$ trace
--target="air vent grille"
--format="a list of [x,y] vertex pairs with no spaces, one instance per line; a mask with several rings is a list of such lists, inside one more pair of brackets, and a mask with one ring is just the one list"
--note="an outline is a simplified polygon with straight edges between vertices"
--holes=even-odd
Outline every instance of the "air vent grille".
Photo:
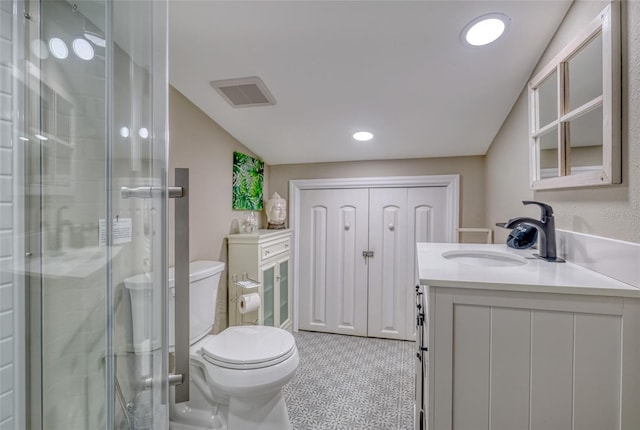
[[268,90],[262,80],[257,77],[250,77],[246,78],[224,80],[211,81],[211,86],[217,90],[223,97],[228,102],[234,107],[238,108],[243,107],[264,106],[273,105],[276,103],[275,99]]

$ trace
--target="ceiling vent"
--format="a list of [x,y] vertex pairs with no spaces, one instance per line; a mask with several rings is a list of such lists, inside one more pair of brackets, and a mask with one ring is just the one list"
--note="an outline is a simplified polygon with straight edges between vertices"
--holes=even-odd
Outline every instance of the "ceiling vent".
[[211,81],[210,84],[214,88],[235,108],[273,105],[276,103],[275,99],[271,94],[261,79],[257,77],[249,77],[245,78],[223,80]]

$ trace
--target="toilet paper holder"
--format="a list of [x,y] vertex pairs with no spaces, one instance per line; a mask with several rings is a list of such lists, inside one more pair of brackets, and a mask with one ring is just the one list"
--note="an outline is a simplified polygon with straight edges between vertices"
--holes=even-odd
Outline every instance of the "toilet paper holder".
[[[253,279],[249,278],[248,273],[244,272],[239,279],[237,274],[233,273],[231,278],[234,286],[234,293],[232,297],[231,301],[237,305],[240,298],[243,294],[245,294],[252,292],[260,292],[259,287],[261,287],[261,283]],[[247,324],[258,325],[259,317],[258,315],[255,320],[251,321],[245,321],[246,314],[240,316],[240,320],[242,325]]]

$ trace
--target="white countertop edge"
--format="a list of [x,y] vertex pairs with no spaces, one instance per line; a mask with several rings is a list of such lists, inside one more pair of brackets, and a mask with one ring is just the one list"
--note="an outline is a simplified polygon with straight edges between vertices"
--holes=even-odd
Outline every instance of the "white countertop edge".
[[504,291],[528,292],[539,293],[567,294],[590,295],[633,298],[640,298],[640,289],[634,288],[625,289],[607,288],[600,288],[588,286],[583,287],[573,286],[558,286],[523,284],[509,284],[493,282],[476,282],[449,280],[431,279],[425,279],[421,278],[419,281],[421,285],[436,288],[453,288]]
[[[515,250],[503,244],[421,243],[417,243],[417,252],[420,284],[432,287],[461,288],[510,291],[590,295],[618,297],[640,298],[640,289],[634,286],[569,262],[563,263],[550,263],[531,256],[537,250]],[[503,252],[520,256],[528,260],[528,265],[509,268],[482,268],[465,265],[442,257],[442,253],[450,250],[482,250]]]

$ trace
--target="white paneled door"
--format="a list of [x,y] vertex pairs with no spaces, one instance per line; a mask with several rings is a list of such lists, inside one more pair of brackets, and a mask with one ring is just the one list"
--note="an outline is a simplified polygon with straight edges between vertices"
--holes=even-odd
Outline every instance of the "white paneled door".
[[368,336],[401,339],[407,338],[406,315],[407,305],[414,293],[410,286],[411,273],[408,269],[407,259],[409,251],[408,247],[407,188],[383,188],[370,190],[370,204],[369,251],[373,251],[373,257],[369,258]]
[[[416,242],[447,242],[447,204],[447,193],[445,187],[417,187],[408,189],[407,195],[408,235],[407,247],[408,247],[407,261],[408,267],[406,272],[412,275],[407,281],[407,285],[412,287],[419,284]],[[408,339],[413,340],[416,335],[415,308],[413,289],[406,303],[407,307],[405,313],[408,317],[406,319]]]
[[418,187],[413,188],[379,188],[303,190],[300,196],[300,252],[299,325],[300,329],[376,337],[413,340],[415,336],[413,288],[417,281],[416,276],[415,243],[419,241],[446,241],[446,187]]
[[361,253],[368,247],[368,189],[332,189],[330,190],[306,190],[301,193],[300,212],[300,273],[299,305],[300,319],[300,329],[326,332],[367,336],[367,262]]

